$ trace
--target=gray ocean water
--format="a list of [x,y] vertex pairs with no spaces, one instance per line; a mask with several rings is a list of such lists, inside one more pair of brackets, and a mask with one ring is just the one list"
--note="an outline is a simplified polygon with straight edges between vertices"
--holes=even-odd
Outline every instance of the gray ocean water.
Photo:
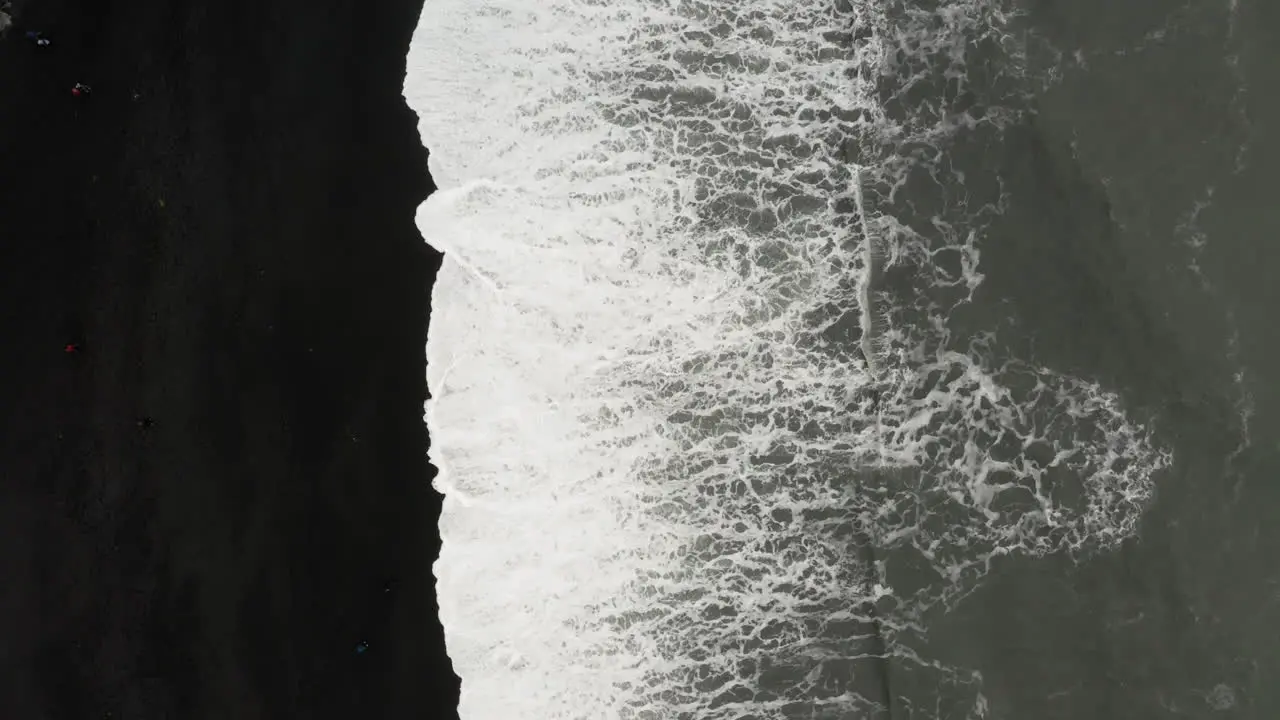
[[1012,193],[1009,210],[993,227],[982,257],[988,283],[974,310],[1018,327],[1019,354],[1068,373],[1101,379],[1123,396],[1172,448],[1177,462],[1160,482],[1137,537],[1117,551],[1078,564],[1054,558],[999,564],[979,590],[930,631],[930,649],[937,656],[980,671],[993,718],[1077,719],[1280,718],[1280,354],[1280,223],[1274,174],[1280,151],[1280,4],[1263,0],[1192,2],[1169,0],[1026,0],[1025,27],[1045,39],[1039,61],[1056,67],[1060,78],[1033,99],[1033,111],[994,153],[975,152],[970,162],[997,164]]

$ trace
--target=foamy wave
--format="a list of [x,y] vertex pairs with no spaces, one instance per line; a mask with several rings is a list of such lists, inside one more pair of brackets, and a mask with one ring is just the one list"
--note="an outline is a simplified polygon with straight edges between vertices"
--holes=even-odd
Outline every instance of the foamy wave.
[[[441,611],[468,718],[838,717],[899,701],[876,677],[886,658],[926,673],[939,688],[969,686],[973,677],[916,654],[912,640],[927,629],[928,609],[957,600],[1000,554],[1098,550],[1130,535],[1167,456],[1124,414],[1115,395],[1093,384],[992,354],[986,336],[957,337],[947,320],[978,288],[982,218],[1000,210],[1000,196],[975,201],[962,174],[944,167],[949,140],[959,133],[998,132],[1015,111],[964,95],[970,54],[1014,55],[992,3],[944,2],[927,14],[893,2],[872,7],[771,2],[531,2],[434,3],[417,30],[407,86],[441,191],[424,203],[417,221],[429,243],[447,253],[433,295],[427,419],[446,503],[439,563]],[[980,691],[962,692],[963,715],[983,712]],[[913,188],[924,177],[938,188],[932,197]],[[922,197],[940,208],[920,217]]]

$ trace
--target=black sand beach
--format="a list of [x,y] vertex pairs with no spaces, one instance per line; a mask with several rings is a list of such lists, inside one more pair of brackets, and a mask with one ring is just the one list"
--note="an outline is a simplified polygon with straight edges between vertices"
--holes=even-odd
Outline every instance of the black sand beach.
[[[413,224],[415,208],[432,188],[412,114],[401,99],[404,59],[422,0],[266,0],[216,3],[92,0],[29,0],[0,46],[0,225],[3,356],[0,514],[0,717],[14,720],[72,718],[444,718],[456,712],[457,681],[445,661],[429,571],[440,498],[430,489],[422,411],[425,392],[424,347],[430,283],[438,263]],[[39,48],[23,36],[41,30],[53,43]],[[86,97],[70,93],[77,81],[93,88]]]

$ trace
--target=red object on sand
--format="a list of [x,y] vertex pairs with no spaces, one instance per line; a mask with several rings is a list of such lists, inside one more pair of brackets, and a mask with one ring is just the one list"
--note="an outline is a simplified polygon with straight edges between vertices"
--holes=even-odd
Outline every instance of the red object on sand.
[[64,351],[67,353],[73,353],[77,352],[79,348],[77,344],[70,343],[65,345]]

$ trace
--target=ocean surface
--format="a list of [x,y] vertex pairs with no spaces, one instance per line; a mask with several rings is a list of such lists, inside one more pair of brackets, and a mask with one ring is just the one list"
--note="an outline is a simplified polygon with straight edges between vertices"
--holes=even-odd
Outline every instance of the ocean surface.
[[461,679],[463,719],[1005,718],[1019,720],[1280,717],[1280,579],[1276,522],[1280,380],[1274,161],[1280,104],[1269,92],[1280,64],[1280,7],[1241,0],[643,1],[442,0],[424,8],[404,82],[438,187],[417,215],[424,238],[446,256],[433,292],[426,415],[444,508],[436,573],[449,654]]

